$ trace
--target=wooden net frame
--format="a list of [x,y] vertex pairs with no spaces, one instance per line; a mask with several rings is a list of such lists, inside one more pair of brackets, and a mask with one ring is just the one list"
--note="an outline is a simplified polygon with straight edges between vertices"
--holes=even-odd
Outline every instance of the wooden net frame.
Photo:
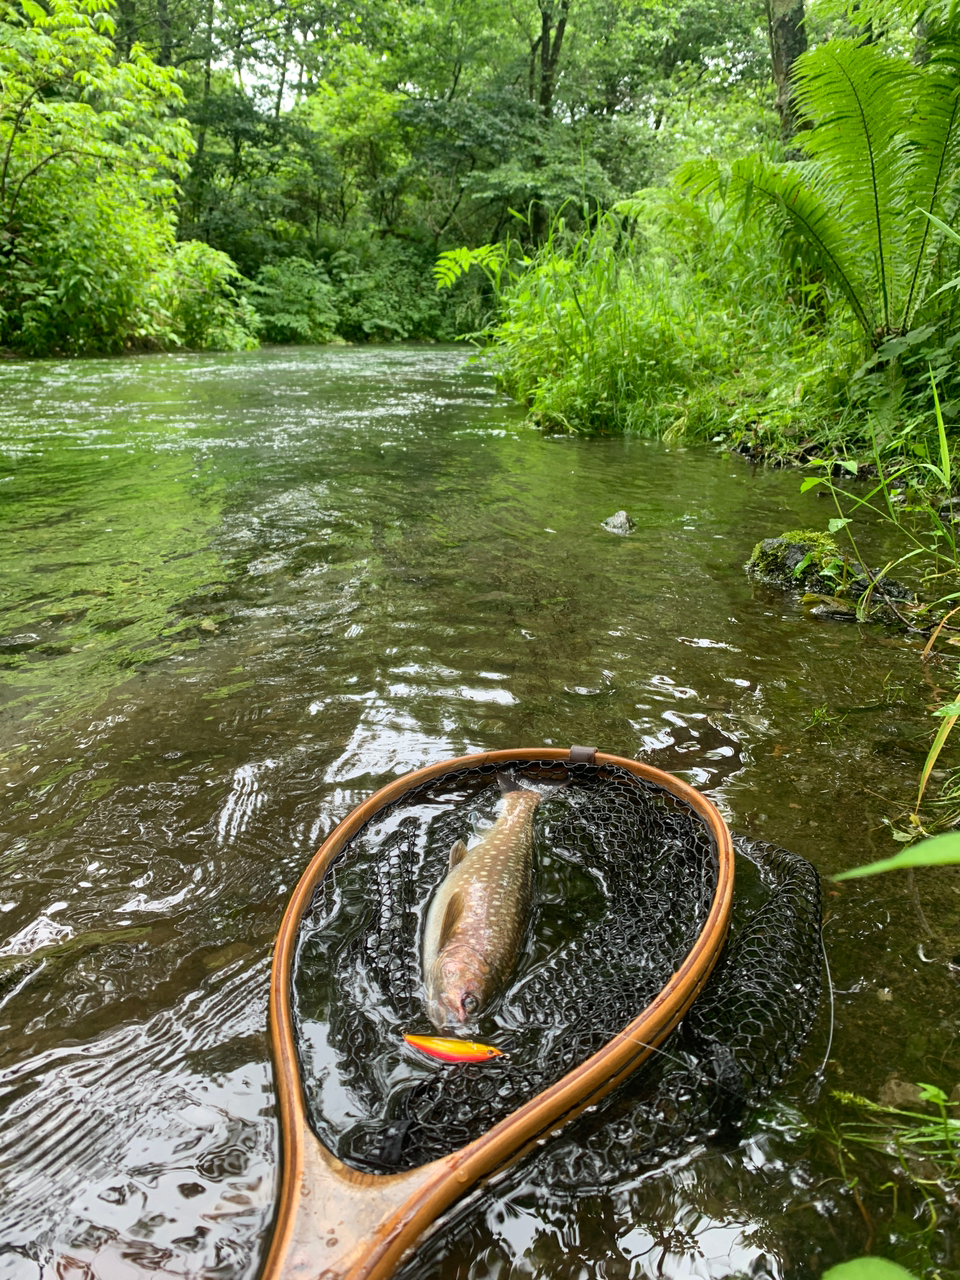
[[318,1139],[309,1122],[297,1055],[293,1002],[293,975],[298,933],[317,888],[338,855],[366,824],[413,789],[457,769],[504,766],[522,761],[567,763],[585,757],[561,749],[537,748],[484,753],[447,760],[404,776],[379,790],[341,822],[309,863],[286,908],[275,947],[270,996],[270,1036],[277,1088],[281,1141],[280,1187],[274,1230],[261,1280],[386,1280],[447,1208],[482,1181],[516,1161],[535,1144],[595,1104],[638,1068],[673,1031],[701,991],[725,944],[733,901],[734,855],[731,834],[714,804],[681,780],[637,761],[600,753],[590,754],[591,763],[617,767],[673,795],[701,818],[717,849],[716,888],[706,921],[683,962],[655,998],[604,1047],[475,1140],[444,1157],[402,1173],[378,1175],[349,1168]]

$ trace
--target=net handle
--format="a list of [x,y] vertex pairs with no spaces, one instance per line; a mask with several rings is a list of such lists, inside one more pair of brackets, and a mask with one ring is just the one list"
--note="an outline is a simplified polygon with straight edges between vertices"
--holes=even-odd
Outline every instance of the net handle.
[[602,1049],[468,1145],[422,1167],[390,1176],[355,1171],[332,1154],[310,1129],[294,1037],[292,986],[297,936],[318,884],[346,843],[382,810],[422,784],[457,770],[518,763],[571,763],[577,757],[560,748],[532,748],[486,752],[452,759],[412,772],[380,789],[341,821],[309,863],[285,910],[275,947],[271,981],[269,1027],[277,1090],[281,1149],[280,1187],[273,1237],[260,1280],[385,1280],[444,1210],[480,1181],[513,1162],[552,1131],[574,1119],[632,1073],[676,1027],[706,982],[725,943],[732,906],[734,867],[732,837],[721,815],[709,800],[680,779],[641,762],[598,752],[592,754],[597,766],[616,766],[672,794],[699,814],[717,847],[717,886],[706,922],[684,961],[654,1000]]

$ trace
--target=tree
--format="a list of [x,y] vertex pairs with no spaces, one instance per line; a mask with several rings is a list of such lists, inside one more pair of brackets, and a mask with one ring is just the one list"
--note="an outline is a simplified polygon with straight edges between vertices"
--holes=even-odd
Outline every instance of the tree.
[[766,17],[772,64],[773,76],[777,91],[776,103],[781,122],[781,135],[784,142],[789,142],[796,131],[797,124],[793,101],[793,67],[799,57],[807,50],[808,44],[805,23],[804,0],[765,0]]
[[570,0],[538,0],[540,31],[531,47],[531,65],[530,78],[531,92],[547,119],[552,115],[554,95],[556,91],[563,43],[570,11]]
[[159,67],[135,44],[128,60],[115,61],[112,18],[98,0],[50,0],[49,8],[24,0],[17,7],[4,0],[0,6],[0,328],[5,341],[37,351],[115,348],[163,327],[150,281],[173,244],[173,214],[178,178],[184,174],[193,143],[186,123],[173,114],[183,101],[174,71]]
[[174,74],[154,64],[141,46],[134,46],[128,61],[114,62],[113,20],[98,0],[50,0],[49,11],[33,0],[24,0],[17,6],[2,0],[0,9],[0,233],[10,236],[24,195],[48,167],[67,167],[80,176],[93,165],[136,173],[151,196],[167,207],[175,191],[176,178],[183,176],[193,145],[185,124],[170,113],[184,101]]
[[[121,248],[122,210],[142,198],[142,225],[159,229],[180,180],[177,235],[228,254],[247,278],[294,258],[315,266],[333,285],[343,333],[422,332],[429,309],[419,294],[438,248],[502,239],[508,227],[528,243],[544,239],[551,217],[562,208],[568,221],[588,217],[650,180],[653,154],[668,106],[699,77],[718,79],[732,49],[752,40],[759,0],[732,0],[721,13],[713,0],[521,0],[499,6],[468,0],[287,0],[117,0],[116,31],[102,0],[52,0],[50,15],[73,13],[73,46],[55,80],[37,95],[37,106],[59,112],[61,141],[71,110],[90,132],[82,162],[101,165],[101,203],[96,240]],[[183,155],[183,134],[164,139],[158,131],[164,120],[176,132],[181,110],[191,124],[196,147],[187,173],[175,163],[154,166],[168,185],[150,195],[137,137],[151,137],[158,155]],[[404,320],[373,301],[399,280],[412,281],[411,316]],[[53,209],[55,171],[72,162],[51,132],[44,161],[51,184],[36,208]],[[86,98],[74,76],[85,57],[98,86]],[[133,67],[150,81],[120,93],[120,81]],[[165,230],[143,262],[169,251],[169,226]],[[123,117],[140,100],[143,127]],[[31,18],[20,22],[23,32],[44,30]],[[30,126],[42,153],[40,122]],[[116,126],[99,127],[111,110]],[[11,124],[19,108],[9,94]]]

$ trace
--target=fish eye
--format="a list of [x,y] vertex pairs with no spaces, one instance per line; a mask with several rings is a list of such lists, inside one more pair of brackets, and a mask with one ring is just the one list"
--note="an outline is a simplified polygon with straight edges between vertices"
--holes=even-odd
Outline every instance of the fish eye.
[[464,1013],[469,1015],[475,1013],[478,1009],[480,1005],[479,999],[474,994],[466,994],[461,1001],[461,1006]]

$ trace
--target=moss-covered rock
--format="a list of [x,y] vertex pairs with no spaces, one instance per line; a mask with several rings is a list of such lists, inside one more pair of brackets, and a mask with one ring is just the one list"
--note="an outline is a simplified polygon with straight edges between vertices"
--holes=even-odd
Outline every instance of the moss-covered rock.
[[[758,542],[746,566],[747,575],[764,585],[839,601],[856,601],[871,588],[871,578],[878,579],[878,572],[868,573],[858,561],[842,552],[831,535],[813,530],[795,530]],[[884,599],[914,603],[917,597],[910,589],[890,579],[882,578],[874,592],[877,605]]]
[[[765,539],[757,544],[746,566],[748,575],[758,582],[785,590],[810,592],[843,598],[849,580],[863,575],[854,573],[831,535],[811,530],[793,530],[776,537]],[[859,594],[869,586],[864,578]]]

